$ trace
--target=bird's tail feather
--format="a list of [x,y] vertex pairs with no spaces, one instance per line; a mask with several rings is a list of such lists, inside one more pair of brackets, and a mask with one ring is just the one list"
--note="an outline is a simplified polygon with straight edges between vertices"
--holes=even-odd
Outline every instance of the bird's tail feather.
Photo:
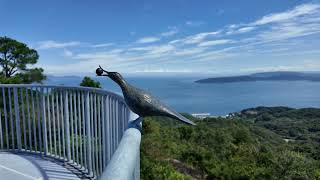
[[178,113],[177,113],[173,115],[175,117],[173,118],[181,121],[181,122],[191,125],[196,125],[196,124],[182,115]]

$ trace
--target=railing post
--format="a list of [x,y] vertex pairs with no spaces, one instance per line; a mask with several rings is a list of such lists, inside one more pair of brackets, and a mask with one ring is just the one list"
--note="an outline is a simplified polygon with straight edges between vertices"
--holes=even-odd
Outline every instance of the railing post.
[[48,150],[47,135],[46,119],[45,102],[44,89],[45,88],[41,87],[41,107],[42,121],[43,137],[44,154],[46,155],[48,154]]
[[18,150],[21,150],[22,149],[21,142],[21,134],[20,130],[21,132],[20,125],[20,117],[19,110],[18,97],[17,88],[13,88],[14,100],[15,117],[16,125],[16,134],[17,140]]
[[66,152],[68,162],[69,161],[71,161],[71,147],[70,142],[69,121],[69,110],[68,106],[69,108],[68,96],[68,92],[66,89],[64,92],[64,116],[65,128],[66,144],[65,143],[66,147]]
[[86,156],[87,161],[88,167],[87,167],[89,175],[91,175],[92,171],[92,162],[91,155],[92,157],[91,146],[91,135],[90,118],[90,102],[89,91],[86,91],[85,98],[85,116],[86,128],[86,132],[87,144],[86,142],[87,150],[87,154],[86,152],[87,158]]

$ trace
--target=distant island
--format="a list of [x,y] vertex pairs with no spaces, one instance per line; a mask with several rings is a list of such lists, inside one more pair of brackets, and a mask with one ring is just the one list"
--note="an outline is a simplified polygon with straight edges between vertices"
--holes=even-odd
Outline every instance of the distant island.
[[279,71],[275,72],[268,72],[256,73],[248,75],[232,76],[222,77],[218,77],[202,79],[195,81],[197,83],[225,83],[242,82],[263,81],[302,81],[300,80],[309,81],[320,81],[320,72],[313,73],[305,72],[294,72],[282,71]]

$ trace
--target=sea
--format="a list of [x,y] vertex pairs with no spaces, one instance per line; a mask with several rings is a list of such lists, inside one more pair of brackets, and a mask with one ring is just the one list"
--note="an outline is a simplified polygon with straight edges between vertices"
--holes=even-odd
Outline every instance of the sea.
[[[148,91],[165,103],[179,112],[192,113],[209,113],[213,116],[224,116],[230,113],[237,112],[247,108],[262,106],[284,106],[296,108],[300,108],[313,107],[320,108],[320,82],[300,81],[267,81],[245,82],[210,84],[201,84],[193,82],[206,77],[194,76],[130,76],[126,78],[129,83],[140,88]],[[60,77],[48,76],[48,79],[43,83],[54,85],[63,85],[78,86],[82,79],[81,77],[73,76]],[[121,90],[114,82],[107,78],[103,77],[92,77],[101,83],[103,89],[121,94]]]

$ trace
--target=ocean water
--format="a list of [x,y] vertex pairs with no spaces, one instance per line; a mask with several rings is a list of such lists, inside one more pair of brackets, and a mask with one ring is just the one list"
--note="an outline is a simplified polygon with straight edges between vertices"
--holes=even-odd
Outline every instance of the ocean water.
[[[307,107],[320,107],[320,82],[298,81],[271,81],[249,82],[244,82],[217,84],[202,84],[194,83],[194,81],[204,77],[188,77],[170,76],[168,77],[127,77],[128,82],[140,88],[147,90],[164,102],[175,109],[180,112],[195,113],[209,113],[212,115],[225,115],[232,112],[236,112],[246,108],[261,106],[285,106],[298,108]],[[45,84],[50,84],[79,85],[82,78],[78,77],[49,77]],[[95,79],[100,81],[104,89],[121,93],[120,89],[112,80],[102,77],[93,79]]]

